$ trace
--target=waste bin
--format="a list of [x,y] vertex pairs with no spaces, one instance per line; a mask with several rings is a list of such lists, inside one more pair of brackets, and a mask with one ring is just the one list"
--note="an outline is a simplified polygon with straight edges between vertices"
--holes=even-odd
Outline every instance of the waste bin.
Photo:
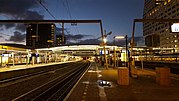
[[171,82],[170,75],[170,68],[164,67],[156,67],[156,83],[160,84],[158,85],[169,86]]
[[129,85],[129,69],[126,67],[118,67],[117,72],[118,70],[118,78],[117,83],[120,85]]

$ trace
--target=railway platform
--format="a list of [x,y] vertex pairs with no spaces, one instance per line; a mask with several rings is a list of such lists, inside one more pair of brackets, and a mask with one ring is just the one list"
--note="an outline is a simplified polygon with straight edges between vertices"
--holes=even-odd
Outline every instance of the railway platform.
[[[45,63],[37,64],[31,65],[33,64],[23,65],[14,65],[13,67],[13,65],[5,67],[0,67],[0,72],[12,71],[17,70],[30,68],[34,68],[42,66],[52,65],[65,63],[67,62],[52,62],[53,63]],[[68,62],[72,62],[73,61],[68,61]]]
[[[138,78],[135,78],[129,77],[129,85],[118,85],[117,80],[117,76],[118,74],[117,69],[110,68],[107,70],[103,67],[98,64],[94,62],[93,62],[90,67],[86,72],[81,78],[68,95],[64,100],[67,101],[179,101],[179,76],[177,75],[171,74],[171,85],[169,86],[162,86],[156,83],[156,74],[154,71],[143,69],[145,70],[138,69],[137,72]],[[60,63],[49,63],[51,64],[25,65],[20,65],[12,66],[4,68],[0,68],[0,72],[12,71],[14,70],[30,68],[34,68],[40,66],[46,65],[59,64]]]
[[179,76],[177,75],[172,75],[171,80],[171,85],[169,86],[162,86],[156,83],[156,74],[154,71],[137,69],[137,73],[138,77],[137,78],[129,77],[129,85],[118,85],[117,80],[117,70],[115,69],[110,68],[107,70],[95,63],[92,63],[89,70],[88,70],[78,82],[73,89],[68,95],[65,99],[65,101],[179,101],[179,85]]

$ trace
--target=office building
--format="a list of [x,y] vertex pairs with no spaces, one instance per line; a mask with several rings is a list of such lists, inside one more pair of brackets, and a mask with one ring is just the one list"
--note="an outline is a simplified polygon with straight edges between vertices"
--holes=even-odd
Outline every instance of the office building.
[[56,40],[55,36],[56,38],[55,33],[55,26],[56,28],[55,24],[29,24],[26,30],[27,31],[26,36],[26,46],[33,49],[40,48],[46,48],[55,46],[56,41],[55,38]]
[[[169,48],[175,48],[179,47],[179,42],[178,44],[179,37],[179,33],[171,33],[170,29],[171,23],[169,22],[162,22],[164,23],[158,22],[144,22],[143,25],[143,34],[145,38],[145,42],[146,46],[154,47]],[[144,8],[143,19],[178,19],[179,17],[179,0],[145,0]],[[177,51],[176,49],[175,53]]]
[[[66,43],[66,38],[64,37],[64,39],[63,39],[63,36],[62,35],[56,35],[56,46],[61,46],[61,45],[64,45]],[[63,40],[64,40],[64,41]]]

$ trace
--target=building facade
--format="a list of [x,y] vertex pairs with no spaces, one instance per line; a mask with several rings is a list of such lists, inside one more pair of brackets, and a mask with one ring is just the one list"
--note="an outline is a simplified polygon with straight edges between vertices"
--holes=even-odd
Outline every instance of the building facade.
[[59,46],[67,44],[66,43],[66,38],[67,37],[63,36],[62,32],[62,28],[56,28],[56,46]]
[[[144,22],[143,25],[143,34],[145,38],[145,42],[146,46],[153,47],[170,48],[175,48],[179,47],[179,33],[171,33],[170,29],[171,23],[172,22],[163,22],[165,23],[157,22]],[[143,19],[178,19],[179,17],[179,0],[145,0],[144,8]]]
[[29,24],[27,28],[26,29],[26,46],[33,49],[40,48],[46,48],[55,46],[56,41],[55,38],[56,40],[55,29],[56,28],[55,24]]
[[62,35],[56,35],[56,46],[60,46],[65,44],[66,42],[66,38],[64,36],[64,39]]

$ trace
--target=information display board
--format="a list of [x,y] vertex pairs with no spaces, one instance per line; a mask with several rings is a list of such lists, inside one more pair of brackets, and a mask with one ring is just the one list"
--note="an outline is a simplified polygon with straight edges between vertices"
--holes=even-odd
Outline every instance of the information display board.
[[171,32],[174,33],[179,33],[179,23],[173,23],[171,26]]

